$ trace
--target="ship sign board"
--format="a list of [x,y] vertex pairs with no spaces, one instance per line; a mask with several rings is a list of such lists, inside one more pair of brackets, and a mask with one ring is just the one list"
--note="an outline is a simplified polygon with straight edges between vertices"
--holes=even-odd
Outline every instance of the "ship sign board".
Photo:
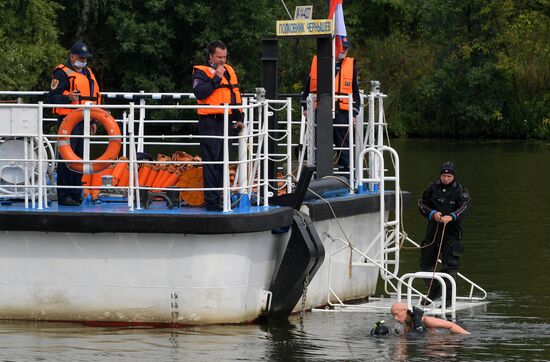
[[294,20],[311,20],[312,18],[313,6],[311,5],[307,5],[303,6],[296,6],[294,16]]
[[309,36],[332,35],[334,28],[332,19],[311,19],[309,20],[284,20],[276,22],[276,36]]

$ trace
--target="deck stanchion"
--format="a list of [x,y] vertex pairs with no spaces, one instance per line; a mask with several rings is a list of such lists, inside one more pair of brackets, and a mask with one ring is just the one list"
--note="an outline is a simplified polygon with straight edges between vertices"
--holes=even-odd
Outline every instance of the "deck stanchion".
[[228,105],[226,102],[224,105],[224,123],[223,146],[223,212],[227,212],[230,211],[230,202],[229,179],[229,141],[228,139],[229,135],[228,131],[229,123],[229,110]]
[[287,150],[286,148],[287,156],[287,170],[286,174],[287,186],[287,193],[292,193],[292,176],[291,178],[292,170],[292,98],[287,96],[287,105],[286,103],[287,111]]
[[45,197],[45,193],[43,187],[43,168],[44,156],[42,144],[43,140],[43,103],[41,100],[38,104],[38,120],[37,124],[38,138],[38,191],[38,209],[43,209],[43,197]]
[[[144,132],[145,110],[145,98],[142,97],[140,100],[139,120],[138,139],[138,149],[137,147],[138,152],[144,152]],[[141,90],[139,95],[143,95],[145,92]]]
[[263,173],[264,177],[263,184],[264,182],[263,189],[264,196],[263,200],[264,200],[263,206],[268,206],[269,196],[269,169],[268,157],[269,153],[268,140],[268,104],[266,101],[263,107],[263,128],[262,126],[263,134],[263,138],[264,140],[263,145],[264,149],[263,158],[264,162],[263,163]]
[[[83,134],[83,158],[82,164],[84,173],[92,173],[93,165],[90,161],[90,124],[91,120],[90,113],[90,109],[89,107],[92,103],[89,101],[84,104],[83,110],[83,127],[84,125]],[[71,139],[72,135],[69,135],[69,143]]]
[[348,103],[349,107],[348,112],[348,141],[349,177],[349,193],[354,195],[355,171],[355,155],[354,153],[355,127],[353,119],[353,98],[352,94],[348,94]]
[[[129,108],[128,123],[129,121],[128,128],[129,143],[130,155],[130,163],[133,158],[133,154],[136,146],[135,144],[134,125],[135,110],[135,106],[134,102],[130,102],[129,104],[130,110]],[[130,210],[134,210],[134,197],[136,197],[136,207],[138,210],[141,209],[140,201],[139,188],[139,183],[137,188],[133,187],[132,180],[131,176],[129,180],[128,201],[128,206]],[[137,197],[133,194],[137,189]],[[129,171],[132,172],[131,168]],[[129,174],[132,175],[132,173]]]

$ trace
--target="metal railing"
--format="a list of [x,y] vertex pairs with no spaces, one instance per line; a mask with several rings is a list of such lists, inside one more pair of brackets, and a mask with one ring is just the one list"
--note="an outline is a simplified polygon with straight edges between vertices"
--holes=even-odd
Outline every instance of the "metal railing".
[[[224,172],[223,199],[224,211],[231,211],[230,193],[234,192],[251,194],[257,192],[256,203],[267,206],[269,197],[267,173],[267,160],[273,157],[267,153],[269,103],[282,105],[289,110],[285,113],[290,116],[291,105],[288,101],[267,101],[249,102],[246,98],[242,106],[200,106],[200,108],[222,108],[224,112],[224,135],[216,137],[223,140],[224,154],[223,161],[210,163],[222,165]],[[170,135],[144,135],[144,124],[152,120],[146,120],[145,113],[154,110],[173,110],[194,112],[199,107],[195,105],[148,105],[143,103],[141,97],[139,106],[133,102],[125,105],[63,105],[67,108],[84,108],[85,135],[70,135],[74,138],[80,137],[85,139],[85,150],[83,160],[78,162],[88,163],[113,162],[109,161],[90,160],[90,144],[109,143],[109,136],[89,135],[89,126],[90,118],[88,110],[95,108],[101,108],[111,111],[123,111],[123,118],[116,121],[122,125],[121,137],[123,146],[123,154],[128,156],[128,161],[118,160],[129,164],[129,183],[125,190],[128,196],[128,209],[140,208],[139,190],[151,190],[151,188],[140,186],[137,177],[139,166],[149,163],[159,165],[173,164],[178,166],[187,165],[197,165],[199,162],[188,162],[176,161],[166,162],[137,160],[137,153],[149,146],[166,146],[165,142],[157,142],[168,138],[178,141],[169,143],[171,147],[188,147],[197,145],[196,140],[213,136],[203,136],[194,134]],[[26,154],[16,159],[4,161],[26,164],[30,163],[37,165],[74,162],[52,157],[51,144],[55,144],[60,135],[44,133],[43,125],[45,110],[58,106],[39,102],[35,104],[0,104],[0,109],[9,112],[14,109],[23,109],[34,113],[32,127],[24,132],[8,130],[0,128],[0,136],[4,139],[23,138],[26,146],[30,139],[43,139],[51,153],[47,158],[43,147],[39,147],[36,156]],[[30,195],[25,191],[23,196],[27,203],[30,199],[33,208],[36,199],[38,208],[48,207],[46,195],[49,191],[64,187],[45,182],[42,167],[37,167],[39,176],[31,179],[25,174],[25,183],[16,186],[25,190],[29,189],[37,193]],[[228,134],[229,111],[236,108],[243,109],[245,129],[241,135],[232,136]],[[290,151],[291,137],[288,129],[275,131],[288,139],[286,153],[280,160],[287,163],[286,170],[291,170],[292,155]],[[175,120],[154,120],[158,124],[163,122],[180,124],[197,123],[196,119],[177,119]],[[230,161],[231,147],[241,143],[241,150],[238,161]],[[229,184],[229,165],[236,165],[238,174],[233,185]],[[135,96],[144,97],[146,93],[130,93],[124,95],[125,99]],[[85,186],[90,189],[98,188],[119,189],[117,186]],[[16,92],[15,96],[33,95],[40,92]],[[183,191],[200,191],[204,188],[175,189]],[[4,197],[8,194],[0,188],[0,197]],[[1,121],[5,122],[12,119],[11,115]],[[188,94],[181,94],[181,98],[186,97],[190,98]],[[285,186],[290,187],[289,176]],[[27,172],[25,167],[20,167],[22,172]],[[168,191],[164,188],[154,188],[160,190]],[[8,185],[4,187],[15,187],[15,185]],[[246,172],[252,168],[254,172]],[[134,132],[137,125],[138,133]]]

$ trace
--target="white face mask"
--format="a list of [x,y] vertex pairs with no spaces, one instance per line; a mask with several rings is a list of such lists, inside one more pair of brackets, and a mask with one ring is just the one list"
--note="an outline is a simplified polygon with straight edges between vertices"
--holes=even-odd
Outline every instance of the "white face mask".
[[87,63],[88,62],[82,62],[77,60],[74,62],[74,66],[79,68],[83,68],[86,67]]

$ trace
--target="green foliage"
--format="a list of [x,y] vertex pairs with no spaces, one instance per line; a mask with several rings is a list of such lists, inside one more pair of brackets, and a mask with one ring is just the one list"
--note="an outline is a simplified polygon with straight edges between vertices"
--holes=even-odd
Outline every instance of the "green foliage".
[[[525,2],[513,0],[470,0],[458,2],[450,0],[427,0],[411,2],[375,0],[371,2],[349,2],[357,14],[368,11],[367,5],[379,9],[378,18],[371,22],[352,17],[352,22],[366,33],[377,35],[362,39],[358,55],[371,77],[382,80],[385,89],[389,94],[387,114],[390,119],[390,128],[396,135],[487,137],[525,138],[530,137],[548,138],[548,123],[550,108],[548,103],[550,62],[550,39],[548,14],[541,10],[548,6],[547,0]],[[391,21],[384,20],[391,13]]]
[[[358,62],[362,88],[369,91],[369,80],[381,80],[383,91],[388,94],[386,113],[391,132],[400,136],[435,136],[537,138],[550,139],[550,23],[547,0],[345,0],[344,7],[347,28],[352,44],[351,54]],[[170,0],[79,0],[5,0],[0,3],[0,89],[47,89],[50,71],[56,64],[65,61],[69,47],[76,39],[87,42],[95,56],[90,61],[103,90],[191,92],[190,80],[193,65],[204,61],[203,49],[210,40],[221,39],[229,46],[229,62],[237,69],[243,90],[251,91],[261,83],[261,38],[275,35],[275,20],[289,19],[282,2],[263,0],[200,0],[192,1]],[[281,39],[279,50],[279,93],[300,93],[315,50],[315,39]],[[313,0],[314,18],[325,18],[328,13],[327,0]],[[296,5],[304,5],[302,0],[284,0],[292,15]]]
[[62,53],[62,49],[57,42],[57,30],[55,24],[55,12],[61,9],[59,5],[46,0],[2,0],[0,4],[0,90],[16,90],[45,89],[49,84],[49,68],[59,63],[55,63]]

